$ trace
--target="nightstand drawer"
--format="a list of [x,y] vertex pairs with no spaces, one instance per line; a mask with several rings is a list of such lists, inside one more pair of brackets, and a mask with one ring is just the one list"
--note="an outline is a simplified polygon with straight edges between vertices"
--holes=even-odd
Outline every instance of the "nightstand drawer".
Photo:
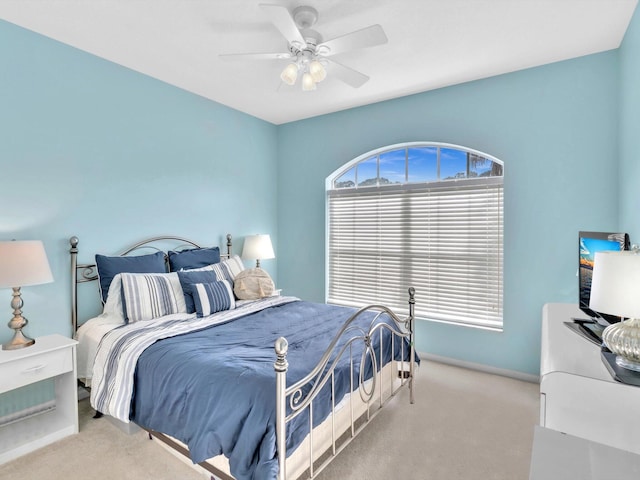
[[72,355],[72,350],[69,348],[64,348],[35,355],[0,364],[0,393],[33,383],[68,372],[73,370]]

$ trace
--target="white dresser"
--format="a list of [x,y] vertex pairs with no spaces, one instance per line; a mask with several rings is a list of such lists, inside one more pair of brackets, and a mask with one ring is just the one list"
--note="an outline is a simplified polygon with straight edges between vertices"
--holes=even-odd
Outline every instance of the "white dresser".
[[541,346],[540,419],[541,426],[610,446],[640,454],[640,388],[616,382],[601,361],[599,346],[587,340],[565,326],[564,322],[571,321],[572,317],[584,318],[585,316],[575,304],[546,304],[543,309]]
[[60,335],[51,335],[37,338],[33,346],[11,351],[0,350],[0,394],[50,378],[55,378],[55,409],[0,427],[0,464],[27,453],[72,434],[78,433],[78,410],[76,368],[76,341]]
[[529,480],[617,480],[636,479],[640,478],[640,455],[552,430],[547,428],[535,427]]

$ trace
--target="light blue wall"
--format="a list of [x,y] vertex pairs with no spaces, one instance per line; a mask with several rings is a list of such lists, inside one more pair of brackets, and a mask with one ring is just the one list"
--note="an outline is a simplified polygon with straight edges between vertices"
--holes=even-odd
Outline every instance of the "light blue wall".
[[[278,128],[279,170],[278,208],[279,216],[279,284],[287,293],[323,302],[325,283],[325,178],[344,163],[366,152],[383,146],[410,141],[438,141],[466,146],[495,156],[505,163],[504,333],[499,333],[422,321],[417,324],[417,348],[422,351],[506,369],[535,374],[539,372],[541,308],[545,302],[575,302],[577,298],[577,232],[582,229],[605,230],[617,228],[617,105],[618,53],[613,51],[411,96],[284,125]],[[417,292],[417,302],[429,292]]]
[[[70,334],[68,238],[73,235],[80,237],[80,261],[91,261],[93,252],[112,254],[143,238],[164,234],[181,235],[209,245],[223,245],[226,231],[237,237],[236,252],[240,252],[244,235],[255,233],[272,233],[277,248],[276,170],[277,136],[275,126],[0,20],[0,106],[0,180],[0,239],[43,239],[55,278],[55,283],[23,288],[24,315],[31,320],[25,332],[35,337],[52,333]],[[0,290],[0,326],[11,318],[10,289]],[[98,300],[95,286],[85,288],[80,295]],[[10,339],[10,329],[0,327],[0,343]],[[276,274],[275,261],[264,261],[265,268]],[[95,302],[85,316],[98,311]]]
[[[264,263],[286,293],[321,302],[324,298],[325,177],[347,161],[374,148],[406,141],[426,140],[454,143],[492,154],[505,162],[505,332],[497,333],[425,322],[418,323],[418,349],[437,354],[528,373],[538,372],[541,305],[548,301],[576,301],[576,238],[578,229],[618,229],[617,137],[623,136],[623,165],[635,175],[622,176],[622,202],[639,200],[632,194],[640,176],[631,152],[639,100],[632,84],[638,84],[638,22],[635,18],[622,50],[622,75],[620,80],[617,50],[363,107],[277,127],[46,38],[0,21],[1,98],[0,123],[4,138],[0,144],[0,239],[44,239],[56,283],[23,289],[31,336],[69,332],[68,236],[81,237],[81,260],[90,260],[90,252],[114,253],[139,238],[174,232],[202,242],[222,244],[226,231],[239,238],[252,233],[272,233],[278,258]],[[621,206],[621,227],[639,231],[637,210]],[[618,117],[618,84],[623,84],[621,102],[636,98]],[[10,290],[0,290],[6,298],[5,319],[10,320]],[[0,342],[10,338],[9,330],[0,328]]]
[[619,52],[620,60],[620,172],[620,228],[630,234],[632,243],[640,244],[640,171],[640,144],[638,140],[640,133],[640,9],[636,9],[635,14],[629,26]]

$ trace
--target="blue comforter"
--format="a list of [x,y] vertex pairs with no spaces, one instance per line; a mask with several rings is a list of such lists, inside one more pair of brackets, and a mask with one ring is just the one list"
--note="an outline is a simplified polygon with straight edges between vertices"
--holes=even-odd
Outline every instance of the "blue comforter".
[[[232,474],[239,480],[271,480],[277,477],[278,466],[276,457],[274,343],[278,337],[284,336],[289,344],[287,386],[303,377],[315,366],[340,327],[355,310],[349,308],[297,301],[269,308],[211,328],[157,341],[143,352],[137,362],[131,420],[144,427],[171,435],[188,445],[192,461],[197,463],[221,453],[228,457]],[[290,423],[287,432],[287,454],[292,453],[308,433],[308,413],[304,412]],[[336,374],[336,402],[349,391],[349,359],[344,357]],[[324,400],[314,401],[314,426],[331,413],[330,388],[323,388]],[[368,315],[357,323],[367,330],[373,315]],[[360,361],[360,353],[354,354],[356,379]],[[384,346],[385,364],[392,355],[389,346]],[[400,342],[396,340],[394,358],[400,359]],[[405,345],[404,352],[408,358],[408,349]],[[358,342],[358,349],[362,349],[362,342]]]

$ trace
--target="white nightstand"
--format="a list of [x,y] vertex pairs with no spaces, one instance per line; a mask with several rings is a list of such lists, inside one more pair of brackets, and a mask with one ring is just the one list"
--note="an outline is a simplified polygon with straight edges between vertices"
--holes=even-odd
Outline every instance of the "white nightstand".
[[17,350],[0,350],[0,394],[50,378],[55,378],[56,409],[0,427],[0,464],[1,464],[72,434],[78,433],[78,410],[76,368],[76,341],[60,335],[37,337],[35,345]]

